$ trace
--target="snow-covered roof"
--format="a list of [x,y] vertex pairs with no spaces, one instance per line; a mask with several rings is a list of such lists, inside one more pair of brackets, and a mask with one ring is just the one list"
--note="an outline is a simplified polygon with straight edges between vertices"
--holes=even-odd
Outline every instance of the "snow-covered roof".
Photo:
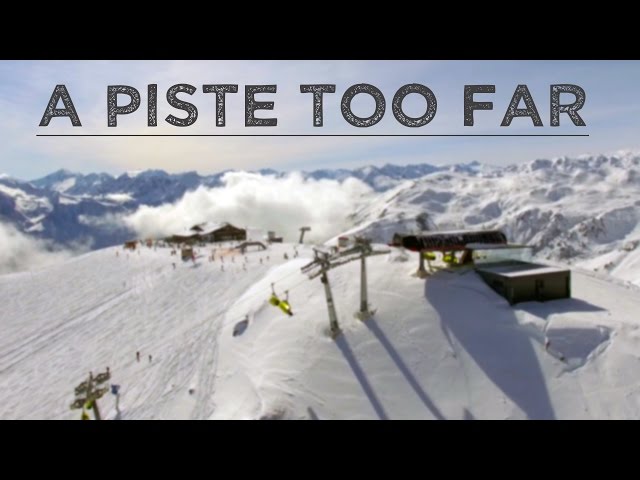
[[437,230],[433,231],[423,231],[418,234],[424,236],[435,235],[461,235],[472,234],[493,233],[499,230],[482,230],[464,229],[461,230],[445,230],[441,231]]
[[469,249],[475,250],[496,249],[513,249],[524,248],[531,249],[534,247],[526,245],[508,244],[500,244],[478,243],[470,243],[465,245]]
[[210,232],[218,229],[225,225],[225,223],[211,222],[203,222],[198,224],[197,224],[187,228],[187,232],[191,232],[192,233],[196,230],[192,230],[196,227],[199,227],[200,231],[205,232]]
[[483,266],[477,269],[488,273],[494,273],[506,277],[512,278],[532,275],[536,275],[554,273],[568,272],[570,269],[563,269],[544,265],[521,262],[513,263],[503,263]]
[[[240,228],[233,225],[227,222],[203,222],[191,226],[184,229],[180,232],[175,235],[182,236],[188,236],[196,234],[208,234],[226,226],[231,226],[235,228]],[[195,229],[197,227],[200,229]]]

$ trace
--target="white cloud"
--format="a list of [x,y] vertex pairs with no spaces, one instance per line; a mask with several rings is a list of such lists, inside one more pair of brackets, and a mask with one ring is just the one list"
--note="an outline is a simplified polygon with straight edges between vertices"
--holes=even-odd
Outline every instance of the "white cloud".
[[297,238],[301,226],[312,226],[312,231],[305,237],[315,241],[324,241],[351,226],[347,216],[354,211],[357,205],[368,198],[372,191],[365,183],[352,178],[340,182],[332,180],[305,180],[299,173],[293,173],[283,178],[234,171],[223,176],[223,187],[208,189],[203,187],[188,193],[175,204],[153,207],[143,206],[125,219],[126,224],[137,232],[141,237],[166,235],[176,233],[197,223],[208,221],[220,222],[227,221],[238,226],[272,230],[285,237],[286,242]]
[[33,269],[41,267],[66,260],[72,256],[72,252],[67,250],[56,249],[48,242],[30,237],[21,233],[11,226],[0,223],[0,274]]

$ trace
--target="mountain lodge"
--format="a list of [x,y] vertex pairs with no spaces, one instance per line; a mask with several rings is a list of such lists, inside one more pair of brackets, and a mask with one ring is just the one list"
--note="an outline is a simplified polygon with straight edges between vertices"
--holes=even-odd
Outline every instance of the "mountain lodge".
[[171,243],[183,243],[187,244],[202,243],[210,243],[230,241],[244,241],[248,238],[246,229],[239,228],[227,223],[220,224],[210,223],[203,223],[192,226],[186,233],[172,235],[165,240]]

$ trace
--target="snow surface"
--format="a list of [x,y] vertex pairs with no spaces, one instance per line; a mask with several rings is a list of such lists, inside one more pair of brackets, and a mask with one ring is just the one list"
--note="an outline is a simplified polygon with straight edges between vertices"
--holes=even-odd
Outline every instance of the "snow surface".
[[128,202],[134,200],[131,194],[129,193],[110,193],[98,198],[113,202],[122,203]]
[[[121,385],[120,413],[115,410],[114,396],[109,393],[100,402],[103,415],[110,419],[191,418],[286,419],[437,418],[454,419],[591,418],[640,418],[640,289],[577,271],[573,272],[573,298],[544,303],[530,302],[511,307],[471,271],[452,273],[444,271],[422,280],[411,275],[418,263],[416,253],[394,251],[368,260],[369,293],[376,317],[363,323],[352,316],[359,303],[359,265],[356,261],[329,272],[343,334],[334,341],[326,335],[328,320],[322,284],[299,273],[313,254],[308,246],[298,246],[300,258],[292,258],[294,244],[273,244],[267,252],[248,252],[248,271],[242,270],[243,256],[225,255],[223,273],[220,259],[209,263],[210,248],[200,248],[197,264],[182,262],[163,248],[127,252],[116,247],[95,251],[43,270],[0,276],[0,418],[78,419],[81,412],[69,409],[74,389],[89,373],[111,368],[113,383]],[[294,316],[290,317],[268,304],[271,282],[281,297],[287,289]],[[141,362],[136,362],[135,351],[141,351]],[[551,343],[545,351],[545,336]]]
[[70,177],[58,182],[53,184],[50,188],[53,190],[61,193],[66,191],[70,189],[75,186],[77,179],[74,177]]
[[25,232],[30,233],[39,232],[43,232],[44,230],[44,228],[42,224],[40,223],[35,223],[31,226],[26,228],[25,231]]
[[27,216],[31,213],[40,209],[51,211],[53,208],[49,200],[45,197],[39,197],[31,195],[20,189],[14,188],[1,184],[0,185],[0,193],[4,193],[15,200],[17,211]]
[[496,273],[506,277],[514,278],[536,274],[559,273],[568,270],[554,267],[537,265],[525,264],[492,265],[488,264],[480,267],[479,269],[491,273]]
[[82,201],[78,199],[79,198],[68,196],[60,195],[59,199],[59,203],[65,205],[75,205],[80,203]]
[[597,257],[579,263],[580,267],[591,269],[597,272],[604,272],[616,278],[631,282],[640,286],[640,249],[636,248],[637,243],[633,242],[626,245],[631,245],[632,250],[618,249]]

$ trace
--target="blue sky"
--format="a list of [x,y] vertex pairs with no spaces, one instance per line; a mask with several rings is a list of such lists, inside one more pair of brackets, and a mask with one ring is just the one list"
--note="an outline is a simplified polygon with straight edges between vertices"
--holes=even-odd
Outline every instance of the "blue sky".
[[[60,168],[86,173],[100,171],[118,174],[125,171],[158,168],[173,172],[195,170],[206,174],[230,168],[241,169],[274,168],[282,170],[352,167],[365,165],[421,163],[444,164],[475,161],[501,165],[566,155],[597,154],[640,148],[640,113],[640,62],[600,61],[0,61],[0,172],[24,179],[37,178]],[[149,138],[36,137],[36,133],[168,133],[177,134],[260,133],[476,133],[588,133],[590,137],[522,138],[446,138],[440,137],[394,138],[236,138],[187,137]],[[386,97],[387,109],[381,123],[363,130],[349,125],[340,114],[340,100],[346,88],[357,83],[371,83],[380,89]],[[438,98],[438,111],[433,121],[422,128],[401,127],[391,112],[391,101],[397,89],[408,82],[427,85]],[[579,84],[587,93],[587,102],[580,113],[588,126],[576,127],[562,114],[560,128],[549,127],[549,85],[556,83]],[[278,117],[277,128],[244,128],[244,88],[246,84],[278,84],[278,93],[258,96],[256,100],[276,102],[273,112],[259,112],[258,117]],[[107,128],[107,85],[128,84],[141,91],[141,107],[130,115],[118,117],[118,128]],[[189,128],[176,128],[163,120],[170,113],[182,117],[185,113],[168,106],[165,97],[168,88],[177,83],[188,83],[198,88],[194,95],[180,97],[197,105],[200,118]],[[517,84],[528,84],[545,127],[534,128],[528,118],[515,118],[509,128],[499,126]],[[48,128],[38,126],[55,84],[66,84],[84,126],[73,128],[68,118],[53,118]],[[494,110],[475,113],[475,127],[463,127],[463,89],[465,84],[496,84],[496,94],[476,95],[478,101],[494,101]],[[324,95],[324,128],[312,127],[312,96],[299,93],[299,85],[309,83],[336,83],[336,93]],[[227,95],[227,127],[215,127],[215,95],[202,93],[202,84],[228,83],[239,84],[239,94]],[[149,83],[158,83],[158,128],[146,127],[147,87]],[[407,114],[419,117],[425,110],[424,100],[415,94],[407,97],[403,105]],[[352,104],[355,113],[366,118],[373,112],[373,100],[359,94]]]

